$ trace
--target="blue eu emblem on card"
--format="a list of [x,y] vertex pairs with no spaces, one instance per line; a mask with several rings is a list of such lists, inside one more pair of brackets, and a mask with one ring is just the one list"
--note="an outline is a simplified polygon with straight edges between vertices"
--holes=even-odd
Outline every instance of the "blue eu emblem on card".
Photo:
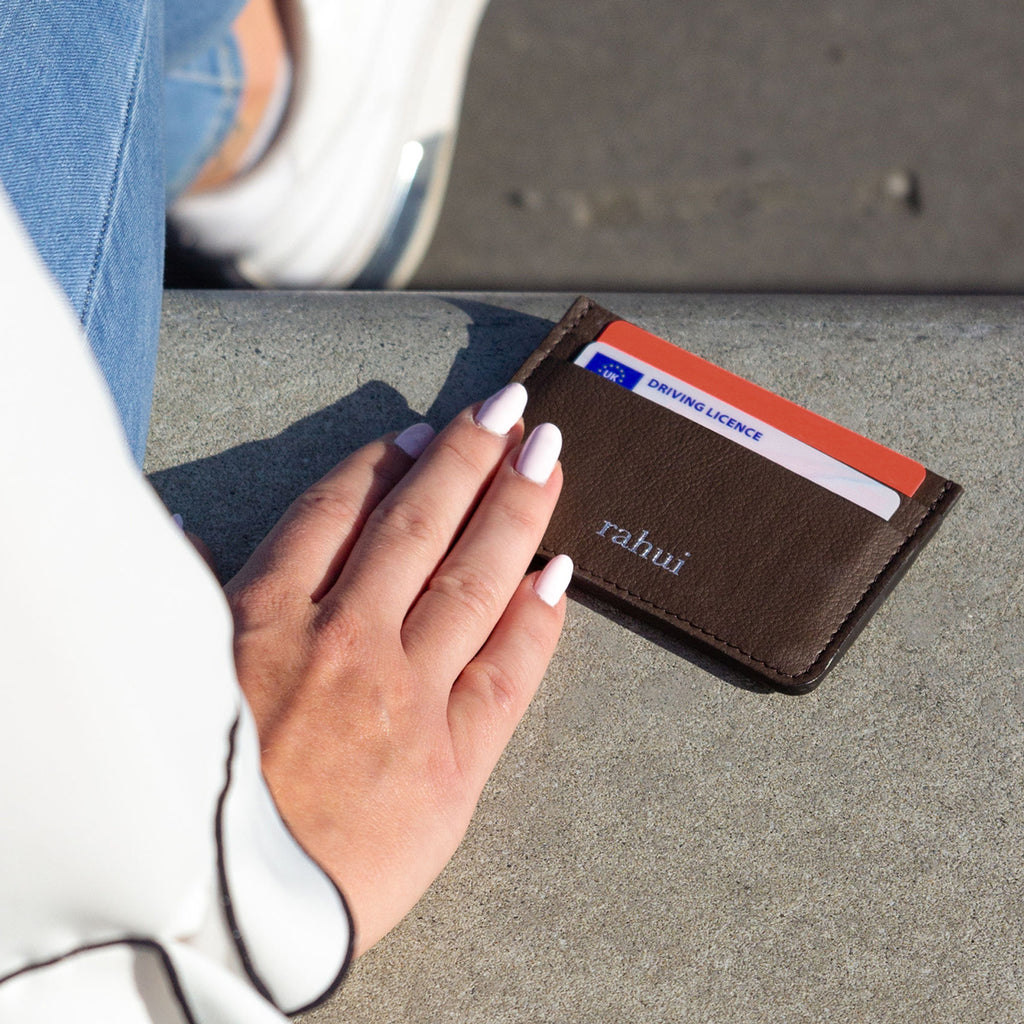
[[595,353],[585,368],[629,390],[633,390],[643,377],[642,373],[630,367],[624,365],[600,353]]

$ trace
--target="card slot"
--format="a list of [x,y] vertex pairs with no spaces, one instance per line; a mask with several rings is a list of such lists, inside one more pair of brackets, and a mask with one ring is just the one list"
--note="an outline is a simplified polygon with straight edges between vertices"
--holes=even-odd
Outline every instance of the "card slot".
[[692,434],[706,441],[707,445],[735,457],[735,461],[779,475],[798,491],[819,498],[823,504],[832,506],[838,511],[845,511],[869,524],[878,524],[906,537],[916,529],[921,516],[927,512],[928,504],[900,493],[900,505],[890,522],[822,486],[697,422],[672,411],[571,362],[550,355],[545,363],[534,370],[534,384],[528,378],[523,381],[532,395],[537,383],[562,375],[566,378],[564,386],[568,388],[590,388],[603,397],[601,404],[616,408],[622,407],[624,414],[631,418],[636,415],[661,421],[664,431],[678,430],[683,434]]
[[902,575],[963,491],[958,485],[930,471],[912,498],[904,496],[889,522],[712,431],[572,364],[571,359],[618,317],[582,296],[515,375],[531,392],[526,425],[551,419],[564,430],[565,487],[540,552],[572,554],[577,566],[574,583],[670,636],[708,648],[762,681],[789,692],[806,692],[817,684]]
[[543,547],[572,554],[581,572],[607,594],[730,655],[784,686],[798,687],[824,655],[928,512],[909,498],[897,513],[899,527],[708,429],[565,360],[549,354],[523,376],[530,395],[527,425],[547,419],[559,425],[565,437],[562,459],[567,482]]
[[933,502],[932,498],[938,496],[937,492],[930,496],[928,503],[918,500],[918,496],[912,497],[900,494],[900,504],[889,521],[890,526],[905,536],[909,537],[919,528],[922,518],[928,514],[930,506]]

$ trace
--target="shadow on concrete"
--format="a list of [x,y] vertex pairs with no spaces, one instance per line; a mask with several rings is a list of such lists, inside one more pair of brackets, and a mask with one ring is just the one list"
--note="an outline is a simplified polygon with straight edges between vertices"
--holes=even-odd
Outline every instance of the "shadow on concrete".
[[301,419],[273,437],[243,443],[216,454],[151,474],[149,479],[167,507],[183,516],[187,528],[204,539],[212,551],[224,581],[238,570],[294,498],[355,449],[390,430],[405,428],[418,418],[398,391],[381,381],[371,381],[328,407]]
[[[383,381],[371,381],[329,406],[299,420],[272,438],[246,442],[213,455],[151,474],[150,481],[168,508],[183,515],[187,528],[203,538],[211,548],[224,580],[234,575],[293,499],[339,461],[362,445],[390,431],[399,430],[421,419],[398,390]],[[463,408],[501,386],[554,325],[548,320],[478,301],[455,298],[446,300],[470,316],[466,344],[456,355],[440,391],[423,418],[439,428]]]
[[554,321],[483,302],[458,296],[442,296],[443,300],[469,316],[471,321],[467,326],[467,345],[456,354],[446,379],[425,417],[435,426],[445,423],[468,404],[484,398],[507,381],[554,327]]
[[768,694],[776,692],[773,688],[727,664],[714,654],[696,646],[673,639],[663,634],[654,626],[633,620],[618,609],[593,595],[575,590],[572,595],[575,601],[634,634],[656,645],[671,654],[701,669],[716,678],[738,689],[757,694]]
[[[151,474],[150,481],[167,507],[183,515],[188,529],[203,538],[211,548],[223,582],[235,574],[292,501],[347,454],[387,432],[401,429],[421,419],[398,390],[383,381],[372,381],[329,406],[299,420],[272,438],[246,442],[211,456]],[[465,407],[501,386],[549,332],[554,322],[476,300],[454,297],[444,299],[472,318],[467,327],[467,344],[456,354],[442,387],[423,418],[438,428]],[[764,694],[771,691],[704,653],[666,638],[650,627],[630,621],[619,611],[586,594],[573,595],[580,603],[737,688]]]

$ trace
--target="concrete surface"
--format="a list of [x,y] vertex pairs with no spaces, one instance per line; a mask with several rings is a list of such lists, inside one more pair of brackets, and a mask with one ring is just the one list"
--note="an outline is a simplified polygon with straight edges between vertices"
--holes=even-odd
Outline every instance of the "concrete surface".
[[836,0],[810,4],[795,0],[589,0],[582,4],[545,0],[492,0],[482,25],[468,80],[461,135],[441,225],[416,281],[417,287],[620,289],[1018,290],[1024,283],[1024,129],[1024,12],[1016,0]]
[[[1024,874],[1020,791],[1024,770],[1022,519],[1024,301],[1000,298],[596,295],[612,308],[687,347],[914,456],[967,486],[964,499],[835,671],[812,695],[797,698],[751,691],[729,674],[673,654],[586,604],[571,601],[565,637],[538,696],[486,790],[469,834],[450,866],[406,921],[355,966],[337,996],[305,1018],[311,1024],[686,1022],[870,1022],[874,1024],[1019,1024],[1024,1018]],[[227,571],[235,569],[290,498],[353,446],[422,415],[439,424],[460,407],[500,386],[568,304],[572,295],[317,295],[179,292],[168,294],[148,466],[158,491],[211,545]]]

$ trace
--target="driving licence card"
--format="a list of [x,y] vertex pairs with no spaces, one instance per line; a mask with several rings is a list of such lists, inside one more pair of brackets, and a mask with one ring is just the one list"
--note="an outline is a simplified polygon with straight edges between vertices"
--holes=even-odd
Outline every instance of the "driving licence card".
[[926,470],[923,464],[854,432],[713,364],[625,321],[614,321],[600,334],[599,340],[641,360],[649,365],[697,387],[772,425],[776,428],[909,497],[913,497],[925,479]]
[[[608,326],[597,341],[588,344],[576,357],[574,362],[759,454],[888,521],[900,505],[900,492],[807,440],[812,438],[859,457],[874,455],[874,448],[898,457],[887,462],[902,472],[897,479],[916,490],[913,477],[897,460],[920,465],[827,420],[620,320]],[[656,363],[637,356],[636,349],[661,361]],[[667,370],[683,369],[685,378]],[[661,344],[652,347],[647,339]],[[817,421],[831,429],[823,430]],[[631,328],[629,332],[612,328]],[[661,345],[671,351],[659,351]]]

